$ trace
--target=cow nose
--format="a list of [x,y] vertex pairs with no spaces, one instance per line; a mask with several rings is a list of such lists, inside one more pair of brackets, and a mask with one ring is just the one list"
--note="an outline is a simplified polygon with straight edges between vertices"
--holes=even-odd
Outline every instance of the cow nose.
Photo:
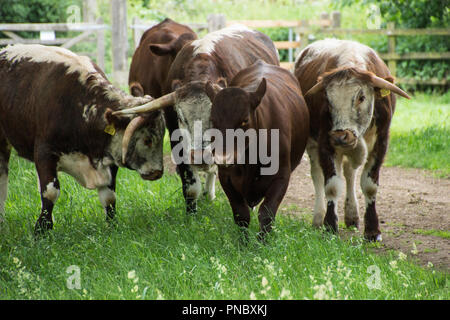
[[156,180],[162,177],[163,173],[163,170],[153,170],[153,171],[147,174],[141,174],[142,179],[147,180]]
[[332,144],[335,146],[347,147],[351,147],[355,146],[356,138],[352,131],[348,130],[335,130],[330,133],[331,139]]

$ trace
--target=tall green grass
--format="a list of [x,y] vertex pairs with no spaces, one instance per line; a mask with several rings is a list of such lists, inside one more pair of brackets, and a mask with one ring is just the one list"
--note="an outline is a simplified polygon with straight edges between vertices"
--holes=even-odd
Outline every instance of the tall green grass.
[[[229,203],[219,186],[215,202],[200,200],[198,215],[186,216],[179,178],[175,175],[166,175],[158,181],[144,182],[133,172],[120,169],[118,179],[118,204],[117,225],[107,225],[95,192],[83,189],[67,176],[61,175],[61,196],[54,210],[55,227],[47,236],[35,239],[33,235],[34,222],[38,218],[40,205],[33,165],[19,158],[14,154],[11,161],[10,189],[6,207],[6,221],[0,228],[0,299],[449,299],[448,274],[417,266],[403,255],[393,252],[381,256],[370,253],[360,235],[356,234],[348,240],[312,228],[309,223],[289,215],[279,214],[273,231],[265,245],[256,240],[258,228],[256,213],[252,213],[249,244],[243,245],[240,239],[240,232],[234,224]],[[73,274],[72,265],[80,270],[80,289],[68,289],[67,282]]]
[[396,166],[422,168],[436,170],[439,175],[446,176],[450,176],[450,91],[443,95],[429,95],[421,93],[415,94],[411,100],[402,99],[398,99],[397,107],[392,121],[391,130],[390,146],[386,162],[387,165]]

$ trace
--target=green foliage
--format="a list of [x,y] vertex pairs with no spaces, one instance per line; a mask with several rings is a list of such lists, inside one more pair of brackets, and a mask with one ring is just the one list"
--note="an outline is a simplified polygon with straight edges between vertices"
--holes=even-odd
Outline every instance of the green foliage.
[[[81,7],[81,0],[64,0],[60,1],[48,0],[0,0],[0,23],[40,23],[65,22],[67,18],[67,7],[71,5],[77,5]],[[29,38],[39,35],[38,33],[26,32],[21,32],[19,33],[22,37]]]
[[[447,0],[411,0],[407,1],[401,0],[333,0],[335,6],[342,8],[350,6],[364,6],[375,5],[379,7],[382,16],[384,20],[383,27],[385,27],[387,22],[395,22],[397,28],[448,28],[450,25],[450,2]],[[427,80],[432,78],[443,79],[450,79],[450,62],[447,60],[405,60],[398,63],[397,68],[397,76],[401,77]],[[446,36],[408,36],[406,37],[396,37],[396,52],[400,54],[411,52],[450,52],[450,37]],[[379,52],[387,52],[387,39],[378,39],[372,41],[369,45]],[[426,86],[421,89],[431,89]]]
[[450,176],[450,159],[449,155],[450,145],[450,92],[448,92],[442,96],[434,95],[416,94],[412,100],[398,99],[396,108],[391,127],[391,134],[389,150],[385,165],[421,168],[435,170],[436,174],[442,176]]
[[67,6],[74,4],[79,4],[80,1],[66,0],[62,1],[46,0],[0,0],[0,23],[34,23],[57,22],[64,22],[67,15],[66,10]]

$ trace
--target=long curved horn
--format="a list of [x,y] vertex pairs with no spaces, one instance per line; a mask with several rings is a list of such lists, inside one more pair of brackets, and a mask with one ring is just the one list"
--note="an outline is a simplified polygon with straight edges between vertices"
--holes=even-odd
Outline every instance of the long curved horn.
[[113,112],[113,115],[136,114],[145,113],[157,110],[173,105],[176,101],[176,92],[173,92],[156,99],[149,102],[143,105],[138,106]]
[[125,164],[126,160],[126,156],[130,140],[136,130],[142,126],[145,122],[146,118],[142,117],[143,116],[139,116],[130,121],[130,122],[125,130],[122,141],[122,163]]
[[375,75],[371,75],[371,83],[372,83],[374,87],[386,89],[390,90],[395,93],[408,99],[411,99],[409,95],[398,87],[392,83],[386,80]]
[[321,79],[320,81],[308,90],[304,96],[305,96],[309,95],[314,94],[323,89],[323,83]]

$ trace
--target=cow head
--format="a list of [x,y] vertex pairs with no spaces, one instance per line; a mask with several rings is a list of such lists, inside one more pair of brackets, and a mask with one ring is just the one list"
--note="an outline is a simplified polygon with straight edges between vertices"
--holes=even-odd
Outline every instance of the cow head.
[[[211,123],[210,119],[211,111],[211,101],[205,89],[205,81],[193,81],[183,85],[177,80],[173,80],[172,89],[177,93],[176,102],[174,106],[177,114],[178,124],[183,141],[185,150],[191,164],[204,166],[203,160],[205,155],[204,153],[208,153],[211,140],[204,133],[211,128]],[[226,79],[220,78],[215,85],[221,88],[226,86]]]
[[375,99],[379,98],[379,89],[382,89],[389,94],[389,90],[406,98],[410,98],[406,93],[392,83],[392,78],[383,79],[370,72],[354,68],[340,68],[324,74],[318,79],[318,83],[307,92],[305,96],[311,95],[323,90],[329,103],[329,110],[331,118],[331,122],[330,141],[333,146],[345,149],[352,149],[356,147],[359,138],[363,136],[366,131],[369,127],[373,116]]
[[150,180],[155,180],[160,178],[163,173],[163,140],[165,127],[161,110],[146,114],[142,116],[124,115],[117,115],[109,108],[105,113],[106,126],[105,131],[112,135],[109,151],[116,165],[126,167],[137,171],[143,179]]
[[[210,116],[211,114],[211,101],[206,92],[205,85],[206,81],[192,81],[182,85],[181,81],[177,80],[173,80],[172,85],[172,93],[163,96],[145,105],[122,110],[114,113],[117,114],[144,114],[148,112],[164,108],[172,105],[177,114],[178,125],[180,130],[178,132],[179,136],[182,140],[184,155],[191,164],[197,165],[203,169],[210,169],[210,163],[206,164],[203,161],[204,157],[209,155],[209,146],[211,141],[207,139],[206,131],[211,128]],[[214,83],[220,89],[226,86],[226,79],[220,78]]]
[[[238,87],[230,87],[222,90],[210,82],[206,83],[206,91],[210,100],[212,101],[211,116],[211,122],[213,127],[220,131],[222,137],[227,137],[226,131],[230,129],[236,132],[240,131],[244,136],[244,146],[245,150],[238,150],[238,144],[234,144],[234,150],[227,150],[226,154],[214,153],[214,159],[217,165],[224,165],[232,163],[238,163],[237,159],[240,153],[244,152],[248,149],[250,141],[250,136],[247,140],[247,130],[255,127],[255,111],[260,104],[266,92],[266,79],[263,78],[255,91],[249,92]],[[223,145],[221,150],[225,150]],[[256,143],[256,141],[251,142]]]

